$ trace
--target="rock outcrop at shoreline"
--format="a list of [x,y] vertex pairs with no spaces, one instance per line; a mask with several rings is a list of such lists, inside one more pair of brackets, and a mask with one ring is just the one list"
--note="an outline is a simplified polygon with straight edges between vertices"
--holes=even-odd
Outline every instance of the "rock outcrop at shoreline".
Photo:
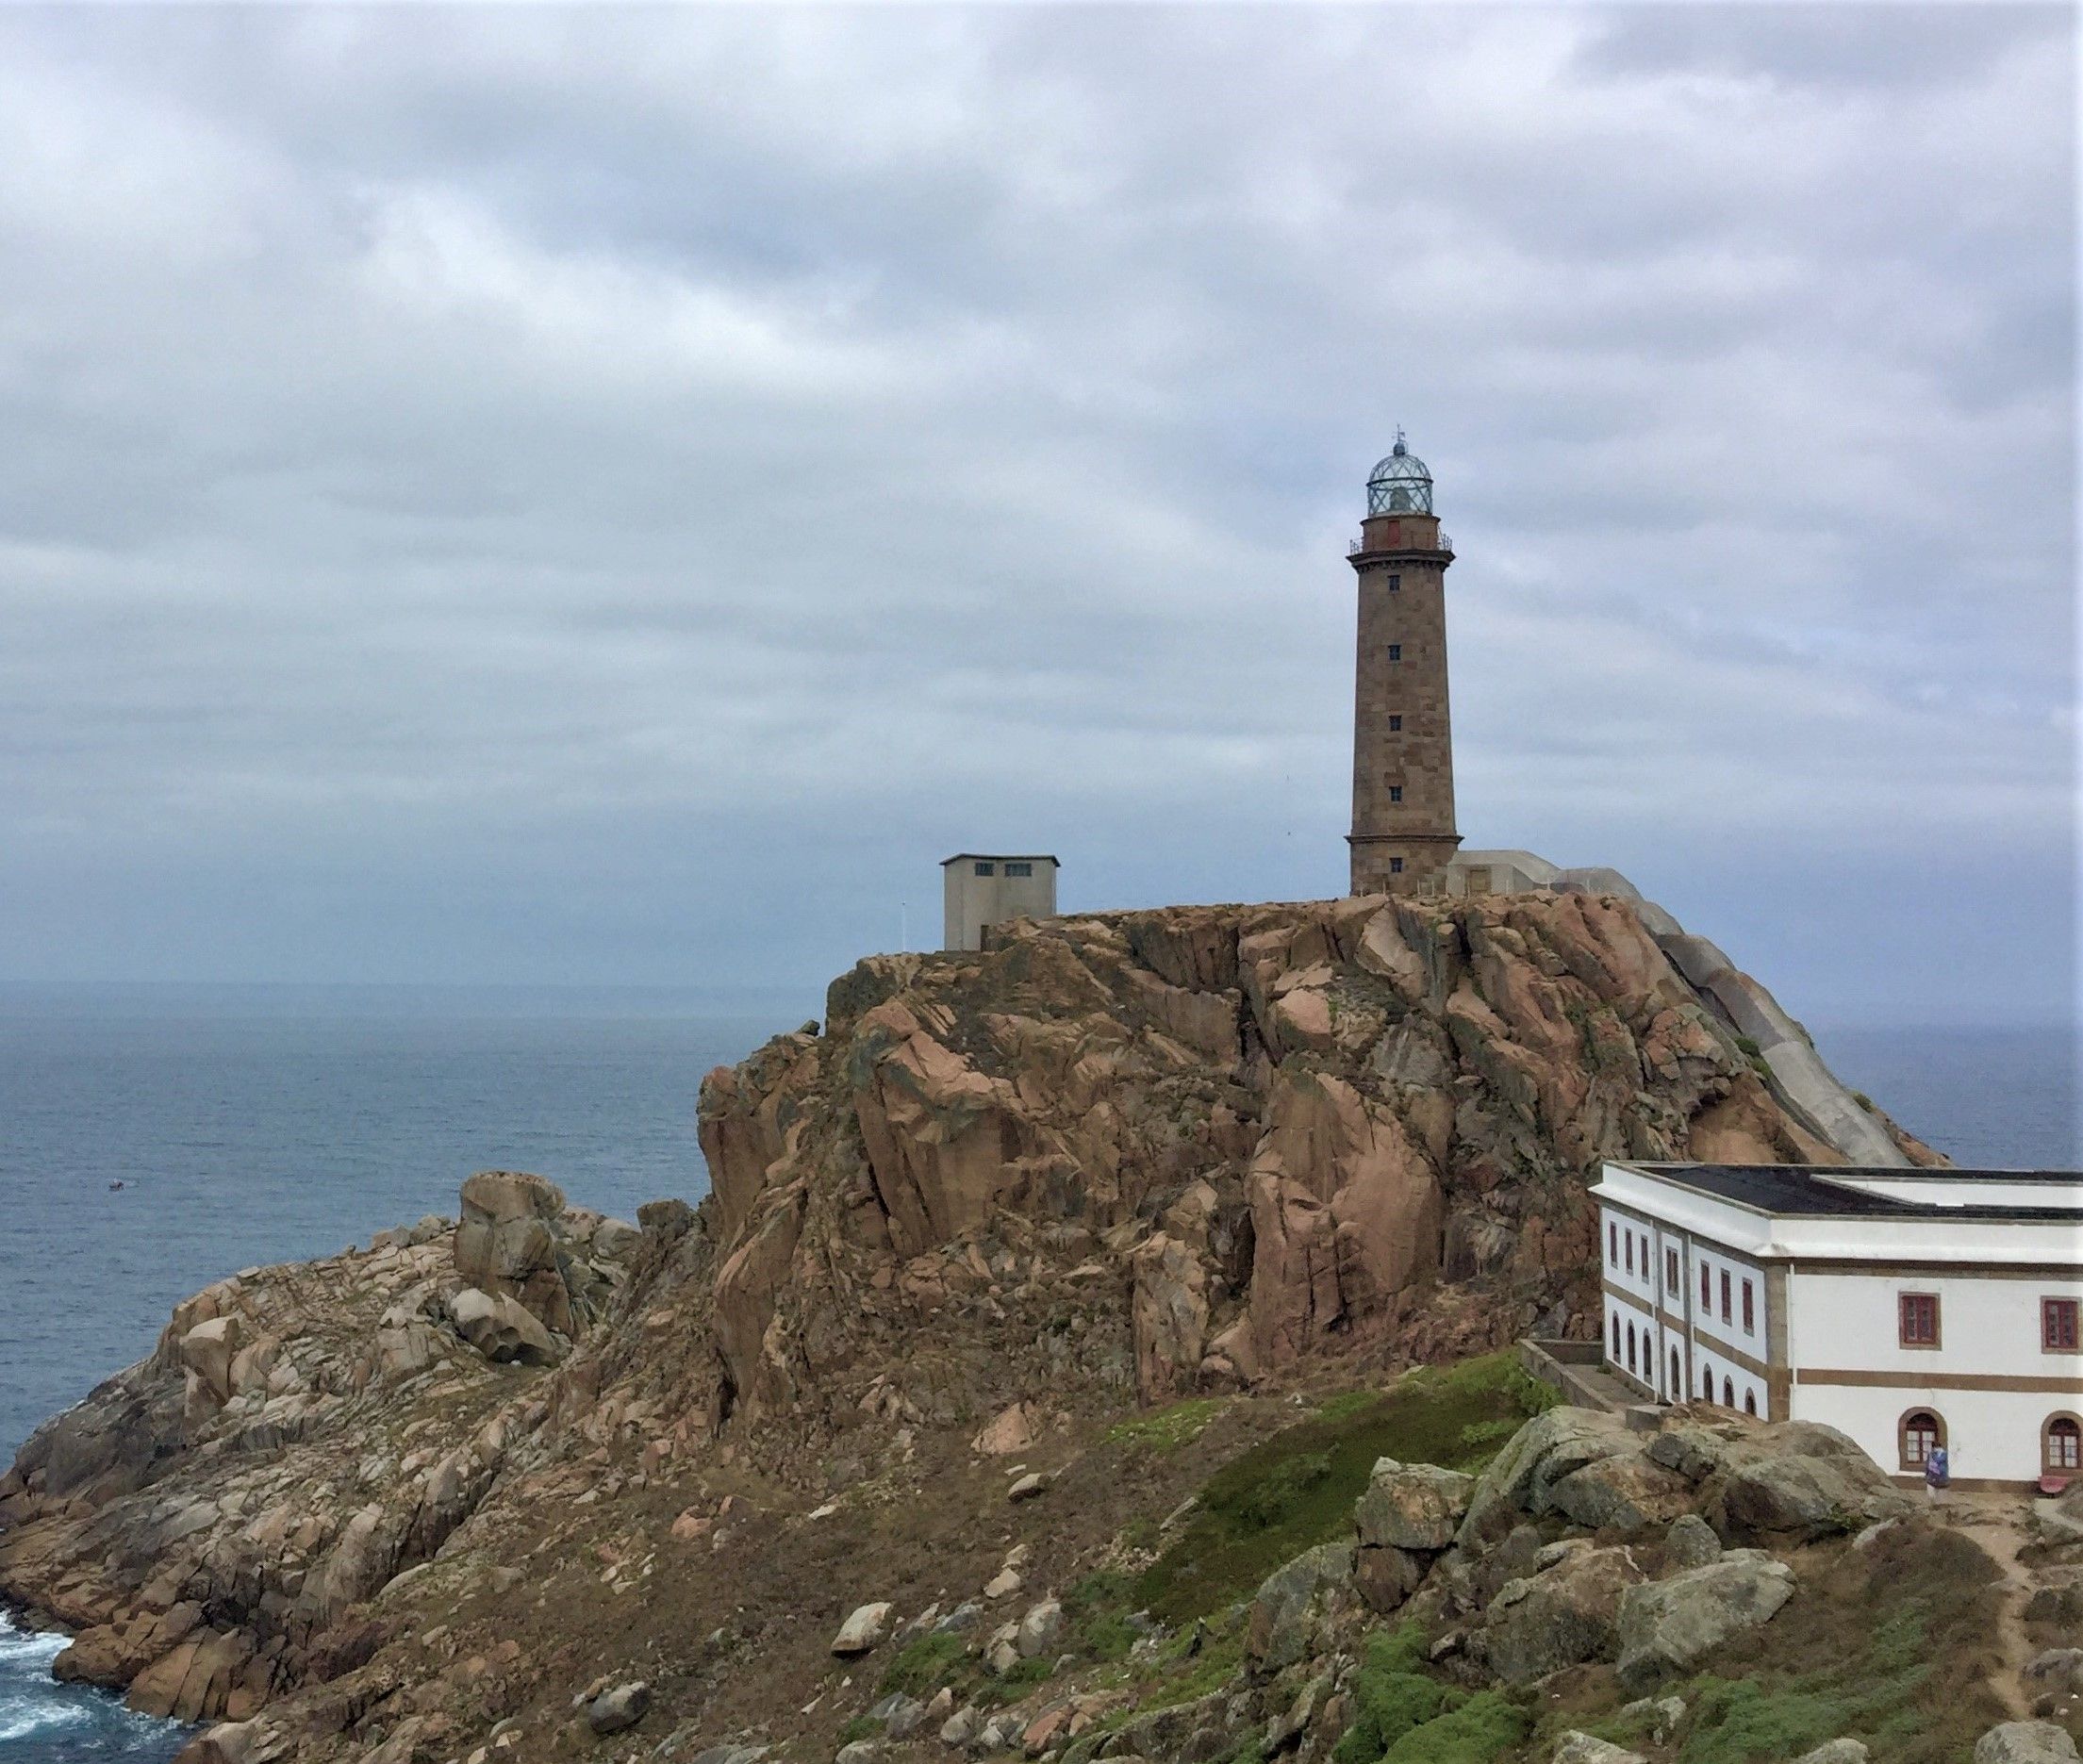
[[[236,1724],[213,1743],[224,1759],[475,1760],[472,1747],[570,1749],[575,1708],[685,1726],[681,1739],[817,1734],[835,1706],[828,1640],[853,1607],[887,1602],[905,1620],[1072,1584],[1140,1512],[1162,1518],[1207,1466],[1193,1455],[1140,1457],[1116,1432],[1138,1410],[1224,1414],[1211,1440],[1279,1425],[1288,1393],[1491,1349],[1526,1331],[1587,1334],[1597,1327],[1591,1177],[1601,1158],[1843,1161],[1623,898],[1562,894],[1440,902],[1380,899],[1153,911],[1011,926],[977,955],[872,957],[833,985],[826,1016],[704,1081],[699,1113],[713,1191],[700,1208],[655,1202],[635,1227],[575,1210],[542,1178],[485,1172],[464,1185],[461,1217],[383,1234],[369,1251],[235,1276],[179,1306],[155,1354],[38,1432],[0,1486],[0,1597],[78,1632],[60,1668],[159,1711]],[[972,1616],[944,1634],[952,1652],[1045,1660]],[[1904,1157],[1937,1160],[1874,1115]],[[1378,1557],[1379,1585],[1410,1573]]]
[[241,1271],[178,1305],[153,1355],[33,1435],[0,1487],[0,1592],[78,1633],[53,1665],[58,1677],[127,1689],[133,1707],[185,1720],[249,1717],[280,1689],[357,1666],[392,1632],[357,1608],[398,1574],[430,1559],[471,1515],[505,1465],[508,1445],[540,1415],[540,1400],[513,1410],[502,1362],[554,1363],[626,1276],[635,1229],[567,1205],[559,1190],[538,1176],[486,1171],[464,1184],[462,1227],[435,1217],[378,1237],[372,1248],[307,1263]]

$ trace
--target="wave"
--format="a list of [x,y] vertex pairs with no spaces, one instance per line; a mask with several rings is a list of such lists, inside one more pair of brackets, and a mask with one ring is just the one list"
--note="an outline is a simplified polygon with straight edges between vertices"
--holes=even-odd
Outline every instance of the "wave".
[[0,1612],[0,1756],[14,1764],[165,1764],[191,1731],[180,1723],[125,1709],[116,1696],[98,1689],[58,1683],[48,1676],[50,1662],[72,1640],[63,1633],[22,1630]]
[[82,1703],[57,1701],[48,1697],[11,1696],[0,1698],[0,1743],[18,1740],[53,1728],[79,1724],[92,1719],[92,1711]]
[[46,1665],[71,1641],[71,1637],[59,1632],[25,1630],[18,1628],[5,1613],[0,1613],[0,1668],[29,1663]]
[[47,1664],[68,1644],[70,1638],[64,1635],[13,1634],[0,1628],[0,1666],[11,1665],[17,1662]]

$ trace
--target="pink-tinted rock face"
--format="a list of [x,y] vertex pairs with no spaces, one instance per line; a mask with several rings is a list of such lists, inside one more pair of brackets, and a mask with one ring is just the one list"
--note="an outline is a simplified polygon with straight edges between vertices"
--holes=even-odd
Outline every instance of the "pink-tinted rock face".
[[894,1000],[867,1014],[853,1036],[854,1112],[894,1251],[908,1257],[929,1249],[980,1225],[1017,1176],[1026,1111],[1012,1080],[989,1076],[938,1040],[907,1005]]
[[1265,1130],[1249,1171],[1248,1188],[1255,1247],[1248,1295],[1248,1365],[1260,1368],[1291,1360],[1339,1328],[1393,1319],[1401,1296],[1439,1272],[1443,1210],[1438,1177],[1391,1106],[1326,1073],[1276,1069],[1265,1114]]
[[1665,957],[1626,900],[1567,895],[1170,909],[1010,927],[980,954],[869,959],[835,986],[830,1033],[789,1035],[704,1084],[701,1124],[716,1186],[718,1343],[735,1403],[758,1412],[815,1381],[818,1351],[852,1332],[828,1270],[858,1261],[861,1281],[928,1311],[1090,1264],[1125,1301],[1125,1362],[1144,1401],[1270,1371],[1341,1341],[1374,1340],[1431,1352],[1493,1344],[1534,1322],[1590,1318],[1591,1221],[1583,1186],[1603,1156],[1678,1158],[1704,1148],[1763,1160],[1831,1157],[1774,1098],[1711,1007]]
[[1138,1391],[1166,1394],[1195,1384],[1207,1347],[1209,1271],[1199,1252],[1190,1244],[1161,1231],[1144,1240],[1132,1256],[1133,1274],[1132,1327]]

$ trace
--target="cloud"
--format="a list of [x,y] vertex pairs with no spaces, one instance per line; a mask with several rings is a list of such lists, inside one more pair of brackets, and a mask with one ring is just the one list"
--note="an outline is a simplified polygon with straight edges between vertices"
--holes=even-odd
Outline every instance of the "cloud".
[[[0,411],[13,445],[0,486],[0,972],[33,978],[816,979],[891,936],[899,898],[921,928],[941,848],[1002,842],[1061,849],[1072,904],[1335,892],[1342,884],[1352,588],[1342,560],[1366,466],[1406,422],[1461,552],[1451,579],[1461,821],[1469,839],[1635,866],[1700,929],[1763,925],[1740,959],[1852,1014],[2061,1013],[2074,988],[2075,147],[2073,19],[2058,8],[720,11],[258,11],[0,15]],[[1845,911],[1845,876],[1891,892],[1891,944],[1830,953],[1774,924]]]

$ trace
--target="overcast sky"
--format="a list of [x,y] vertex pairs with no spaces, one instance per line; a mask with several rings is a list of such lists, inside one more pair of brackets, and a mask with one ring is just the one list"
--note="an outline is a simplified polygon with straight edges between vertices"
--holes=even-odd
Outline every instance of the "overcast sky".
[[1335,895],[1346,882],[1353,585],[1345,559],[1369,466],[1405,424],[1460,557],[1448,579],[1460,820],[1466,841],[1615,866],[1815,1021],[2061,1019],[2075,987],[2076,56],[2066,8],[1575,10],[3,10],[0,35],[0,978],[655,983],[815,989],[862,953],[937,933],[939,858],[961,848],[1056,850],[1066,908]]

